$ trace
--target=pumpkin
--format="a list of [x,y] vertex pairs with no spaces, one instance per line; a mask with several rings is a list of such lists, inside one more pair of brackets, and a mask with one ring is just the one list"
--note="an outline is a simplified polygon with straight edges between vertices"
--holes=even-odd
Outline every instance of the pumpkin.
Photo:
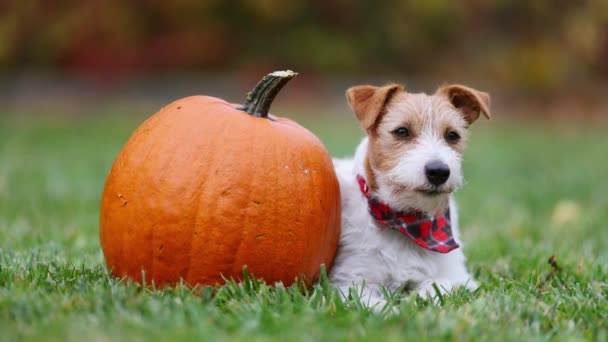
[[296,73],[289,71],[270,73],[248,95],[244,105],[238,106],[217,98],[206,96],[187,97],[173,102],[148,119],[134,132],[118,155],[107,178],[101,201],[100,222],[100,240],[106,262],[113,275],[162,286],[178,283],[182,279],[190,285],[211,285],[223,283],[225,279],[241,279],[244,266],[257,277],[270,283],[281,282],[289,286],[297,277],[309,285],[318,278],[322,263],[329,269],[335,256],[340,226],[340,202],[339,187],[330,156],[316,136],[293,121],[268,114],[268,110],[277,93]]

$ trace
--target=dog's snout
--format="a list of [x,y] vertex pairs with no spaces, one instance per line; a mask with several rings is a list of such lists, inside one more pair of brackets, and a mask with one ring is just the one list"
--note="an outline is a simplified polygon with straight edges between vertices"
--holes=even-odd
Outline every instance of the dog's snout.
[[426,177],[431,184],[438,186],[446,182],[450,175],[450,169],[448,165],[442,162],[437,160],[438,161],[431,161],[425,165],[425,171]]

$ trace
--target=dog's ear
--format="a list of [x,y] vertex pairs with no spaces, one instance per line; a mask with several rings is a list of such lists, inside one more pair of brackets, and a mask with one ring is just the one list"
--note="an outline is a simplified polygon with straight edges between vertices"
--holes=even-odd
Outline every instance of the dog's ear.
[[490,98],[489,94],[461,85],[450,85],[439,88],[435,94],[446,96],[452,105],[459,110],[460,110],[468,124],[471,124],[477,120],[482,113],[486,118],[490,119],[491,115],[489,110],[490,104]]
[[346,92],[346,95],[349,105],[355,114],[362,128],[366,131],[372,129],[379,120],[390,98],[398,91],[402,91],[403,87],[398,84],[391,84],[381,87],[366,85],[357,86],[349,88]]

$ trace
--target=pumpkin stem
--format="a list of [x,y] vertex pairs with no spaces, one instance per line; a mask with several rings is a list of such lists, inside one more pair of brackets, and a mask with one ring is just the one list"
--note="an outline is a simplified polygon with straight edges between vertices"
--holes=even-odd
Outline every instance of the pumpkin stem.
[[268,118],[269,110],[274,99],[278,93],[297,73],[290,70],[285,71],[276,71],[267,75],[256,85],[254,89],[247,94],[246,102],[241,106],[236,109],[242,110],[253,116],[263,118]]

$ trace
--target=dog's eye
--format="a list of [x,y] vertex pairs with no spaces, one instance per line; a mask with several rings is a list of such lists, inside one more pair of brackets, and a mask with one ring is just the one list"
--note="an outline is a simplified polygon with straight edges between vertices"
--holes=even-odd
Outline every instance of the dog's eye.
[[404,127],[399,127],[392,132],[396,137],[401,138],[408,138],[410,135],[410,133],[408,129]]
[[460,136],[457,132],[453,131],[448,131],[445,137],[448,142],[451,143],[456,143],[460,140]]

